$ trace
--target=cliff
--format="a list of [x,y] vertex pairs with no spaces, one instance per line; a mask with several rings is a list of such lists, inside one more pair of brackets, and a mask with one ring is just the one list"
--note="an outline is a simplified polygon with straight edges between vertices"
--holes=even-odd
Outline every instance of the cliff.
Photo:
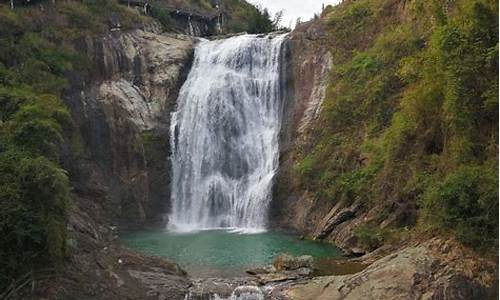
[[[488,109],[488,90],[498,85],[497,58],[491,62],[484,56],[472,62],[472,56],[495,50],[498,44],[496,29],[483,21],[495,23],[495,4],[487,1],[424,4],[405,1],[346,1],[334,7],[327,7],[319,18],[300,25],[291,33],[289,44],[291,59],[287,68],[290,75],[283,122],[280,167],[274,192],[272,219],[275,225],[301,233],[307,238],[332,242],[350,256],[373,264],[360,274],[319,279],[286,291],[281,296],[296,299],[357,299],[366,297],[455,299],[495,298],[497,270],[495,255],[498,244],[498,214],[488,215],[489,206],[495,213],[498,209],[497,172],[498,154],[490,151],[497,148],[497,108]],[[473,145],[478,152],[465,154],[467,145]],[[456,128],[458,119],[469,127],[465,130]],[[474,112],[466,116],[462,113],[466,106]],[[492,188],[480,188],[476,185],[480,181]],[[457,257],[463,257],[467,264],[456,263]],[[466,87],[461,85],[474,77],[475,81]],[[450,34],[460,31],[461,39]],[[466,55],[458,49],[469,49]]]
[[95,71],[94,78],[89,82],[82,81],[77,77],[73,80],[69,94],[65,98],[72,115],[76,129],[73,134],[81,139],[79,153],[68,153],[68,159],[65,163],[74,184],[74,194],[88,202],[94,202],[100,204],[102,215],[110,222],[123,228],[142,226],[148,223],[161,223],[159,216],[165,213],[167,208],[164,199],[168,199],[169,173],[168,157],[169,153],[169,120],[177,95],[189,68],[192,57],[194,41],[187,37],[171,35],[158,35],[157,33],[137,30],[128,32],[103,36],[96,39],[85,39],[79,47],[99,67]]

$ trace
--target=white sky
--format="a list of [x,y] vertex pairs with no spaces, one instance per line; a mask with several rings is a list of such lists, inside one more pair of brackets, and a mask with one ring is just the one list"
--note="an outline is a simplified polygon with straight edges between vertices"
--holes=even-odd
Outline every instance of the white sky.
[[291,21],[293,27],[298,17],[300,17],[303,22],[309,20],[313,17],[315,13],[320,13],[323,2],[325,5],[332,4],[336,4],[340,2],[340,0],[247,0],[248,2],[259,5],[264,8],[267,8],[272,16],[277,12],[281,10],[285,10],[282,25],[289,27]]

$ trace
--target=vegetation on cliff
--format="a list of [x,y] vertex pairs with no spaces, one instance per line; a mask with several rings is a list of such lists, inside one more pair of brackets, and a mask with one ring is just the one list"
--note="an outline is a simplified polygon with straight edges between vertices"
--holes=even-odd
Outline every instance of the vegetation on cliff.
[[71,69],[75,58],[74,53],[52,42],[35,29],[36,24],[30,21],[30,12],[14,13],[4,6],[0,6],[0,236],[0,278],[0,289],[14,278],[30,270],[42,267],[60,265],[64,257],[66,246],[66,211],[69,204],[69,187],[67,175],[59,165],[59,147],[63,141],[64,129],[70,121],[69,114],[59,97],[67,85],[63,74]]
[[66,230],[67,215],[70,202],[70,184],[67,172],[62,168],[60,157],[63,147],[71,151],[74,137],[70,113],[62,101],[69,88],[69,76],[78,73],[83,80],[95,71],[97,62],[90,62],[84,53],[78,51],[76,46],[81,39],[94,38],[119,24],[122,30],[136,28],[146,19],[140,14],[112,1],[67,1],[54,4],[42,1],[36,5],[19,6],[12,10],[8,6],[0,5],[0,234],[0,291],[11,282],[29,271],[47,268],[61,267],[68,252]]
[[226,0],[223,4],[231,13],[231,17],[225,26],[228,32],[247,32],[252,34],[257,33],[263,33],[270,32],[277,29],[277,25],[271,20],[271,16],[266,9],[261,9],[252,5],[236,0]]
[[413,217],[400,218],[392,225],[396,228],[416,226],[428,232],[452,233],[465,244],[482,249],[497,248],[498,241],[498,2],[493,0],[456,1],[440,1],[361,0],[346,2],[335,7],[327,7],[320,20],[326,23],[329,47],[334,61],[328,92],[320,119],[308,134],[308,141],[298,147],[295,171],[296,189],[309,189],[317,198],[346,204],[361,203],[365,209],[377,209],[379,214],[358,229],[358,239],[372,248],[380,245],[384,237],[378,226],[391,214],[396,214],[400,208],[412,212]]
[[86,73],[91,67],[85,56],[74,49],[72,41],[89,36],[94,36],[108,29],[107,19],[112,11],[122,17],[126,27],[137,21],[138,15],[129,13],[111,2],[99,11],[96,6],[73,2],[66,2],[53,6],[47,3],[42,10],[40,6],[16,7],[15,11],[4,5],[0,5],[0,281],[0,291],[27,272],[48,268],[60,269],[68,253],[66,230],[67,217],[70,204],[70,185],[67,172],[61,166],[60,155],[63,145],[72,134],[70,113],[61,99],[69,87],[67,75],[73,72]]
[[[229,33],[245,32],[252,33],[263,33],[275,30],[275,24],[271,21],[271,17],[266,9],[264,9],[255,6],[245,1],[235,0],[223,0],[219,1],[207,0],[193,0],[175,1],[161,0],[164,2],[184,2],[183,7],[193,7],[207,15],[215,15],[221,12],[226,16],[224,20],[224,32]],[[220,3],[219,11],[216,7],[216,3]]]
[[[151,7],[150,15],[161,23],[166,31],[173,29],[175,21],[174,20],[177,13],[177,8],[179,13],[188,13],[194,16],[203,17],[211,24],[219,22],[222,27],[221,29],[223,33],[232,33],[247,32],[252,34],[269,32],[277,29],[277,22],[273,21],[267,9],[257,7],[245,1],[235,0],[222,0],[218,1],[210,0],[157,0],[150,1]],[[221,33],[213,29],[209,30],[212,34]]]

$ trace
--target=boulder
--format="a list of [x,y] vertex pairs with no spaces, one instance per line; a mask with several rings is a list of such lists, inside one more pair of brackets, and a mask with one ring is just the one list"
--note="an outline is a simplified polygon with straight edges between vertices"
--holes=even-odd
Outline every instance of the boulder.
[[297,257],[286,254],[282,254],[275,258],[273,265],[277,271],[290,270],[295,270],[303,268],[308,268],[312,270],[314,261],[312,256],[306,255]]
[[288,281],[301,279],[307,277],[312,273],[312,269],[308,268],[300,268],[293,270],[287,270],[278,272],[259,274],[256,275],[257,281],[262,285],[266,285],[272,283]]
[[257,268],[246,270],[246,273],[250,275],[268,274],[271,273],[276,272],[276,270],[274,266],[267,266],[265,267]]
[[256,281],[251,278],[201,278],[197,279],[194,279],[188,293],[184,299],[197,300],[222,299],[263,299],[263,292]]

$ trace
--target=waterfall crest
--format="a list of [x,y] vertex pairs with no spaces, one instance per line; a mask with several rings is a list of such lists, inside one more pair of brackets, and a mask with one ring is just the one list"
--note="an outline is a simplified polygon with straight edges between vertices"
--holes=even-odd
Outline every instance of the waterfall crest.
[[172,182],[172,210],[169,220],[169,229],[185,231],[219,228],[229,228],[252,232],[265,230],[273,178],[278,167],[279,152],[278,137],[281,125],[280,66],[281,50],[285,35],[268,36],[244,35],[223,40],[203,41],[197,46],[192,69],[179,94],[177,111],[172,115],[171,128],[171,138],[173,177]]

